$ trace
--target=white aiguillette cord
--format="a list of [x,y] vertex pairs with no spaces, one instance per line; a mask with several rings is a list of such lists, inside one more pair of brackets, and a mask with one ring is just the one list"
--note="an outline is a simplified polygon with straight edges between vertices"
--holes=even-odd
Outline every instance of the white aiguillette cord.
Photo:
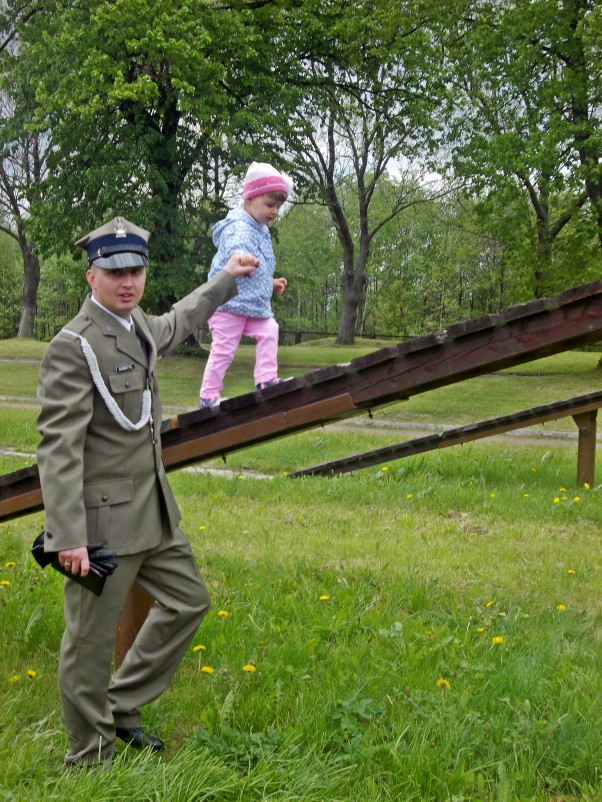
[[119,426],[127,431],[138,431],[149,423],[151,412],[151,394],[148,388],[143,391],[141,416],[138,422],[134,423],[126,417],[109,391],[102,377],[94,351],[88,341],[82,335],[65,328],[61,331],[79,338],[83,353],[87,361],[92,378],[109,411]]

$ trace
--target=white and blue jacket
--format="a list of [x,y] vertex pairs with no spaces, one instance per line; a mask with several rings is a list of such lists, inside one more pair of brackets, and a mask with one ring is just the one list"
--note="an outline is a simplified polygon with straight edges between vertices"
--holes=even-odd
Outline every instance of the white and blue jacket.
[[236,279],[238,294],[216,311],[257,318],[269,318],[273,316],[270,300],[273,292],[273,280],[275,269],[275,261],[270,234],[267,226],[258,224],[251,215],[242,210],[229,211],[227,217],[216,223],[213,228],[213,241],[218,250],[213,259],[209,274],[209,279],[213,278],[222,269],[233,254],[240,253],[249,253],[259,259],[259,267],[248,277],[241,277]]

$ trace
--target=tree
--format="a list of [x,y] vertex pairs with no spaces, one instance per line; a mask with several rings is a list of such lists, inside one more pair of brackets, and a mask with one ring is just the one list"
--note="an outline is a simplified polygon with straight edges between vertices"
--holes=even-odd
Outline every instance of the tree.
[[36,235],[45,252],[65,250],[74,238],[113,214],[129,216],[152,231],[153,277],[147,298],[151,306],[161,309],[198,282],[194,263],[202,249],[198,236],[224,207],[224,190],[231,164],[239,163],[235,142],[249,115],[249,106],[258,96],[254,125],[260,130],[268,107],[264,91],[272,79],[254,81],[256,45],[266,48],[257,18],[261,19],[263,3],[236,2],[228,6],[185,0],[175,3],[164,0],[133,0],[119,5],[111,0],[85,0],[76,4],[42,0],[38,13],[17,26],[20,50],[14,80],[34,80],[36,85],[34,123],[38,130],[51,130],[53,142],[43,208],[31,209]]
[[[4,144],[3,157],[0,163],[0,230],[14,238],[19,246],[23,262],[23,280],[22,306],[17,335],[19,337],[32,337],[37,303],[37,293],[40,280],[40,265],[35,246],[29,235],[27,219],[30,200],[39,186],[44,172],[44,150],[36,133],[25,136],[24,142],[11,142]],[[10,105],[6,97],[0,96],[0,104],[4,107]]]
[[33,337],[40,272],[39,256],[28,225],[30,211],[40,199],[40,185],[45,176],[48,142],[41,134],[28,130],[25,97],[31,97],[27,76],[22,82],[19,90],[10,79],[11,69],[17,60],[16,23],[29,19],[37,12],[37,6],[24,1],[19,7],[14,17],[0,13],[0,65],[2,69],[0,87],[0,230],[13,237],[18,244],[23,261],[23,284],[21,313],[17,333],[19,337]]
[[[430,33],[428,3],[404,2],[393,5],[383,1],[348,4],[343,0],[321,3],[310,0],[302,5],[302,18],[294,32],[300,38],[298,66],[288,82],[306,88],[292,121],[292,131],[285,144],[292,155],[296,169],[306,178],[306,196],[326,204],[342,249],[341,310],[337,341],[341,344],[352,344],[363,310],[370,248],[385,224],[424,198],[424,185],[419,180],[399,182],[400,194],[390,197],[390,207],[375,216],[373,202],[377,185],[395,171],[427,154],[436,141],[436,107],[444,87],[437,69],[436,45]],[[416,178],[420,170],[413,164],[413,173]]]
[[[594,132],[599,126],[599,70],[599,57],[590,31],[598,13],[587,0],[565,0],[560,4],[546,0],[531,0],[521,3],[484,0],[471,7],[458,25],[448,48],[454,87],[449,133],[455,169],[470,180],[476,192],[507,192],[512,182],[521,187],[530,205],[535,234],[533,279],[535,297],[560,289],[553,281],[554,246],[566,227],[578,217],[582,228],[581,210],[588,204],[600,229],[598,185],[602,170]],[[508,218],[509,227],[517,224],[516,219]]]

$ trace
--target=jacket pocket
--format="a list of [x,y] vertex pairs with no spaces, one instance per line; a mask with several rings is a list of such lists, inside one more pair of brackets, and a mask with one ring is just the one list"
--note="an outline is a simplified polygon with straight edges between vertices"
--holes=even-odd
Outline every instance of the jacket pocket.
[[101,542],[108,546],[112,542],[111,522],[111,511],[112,507],[134,501],[134,485],[132,479],[123,478],[116,480],[111,480],[104,482],[92,482],[84,485],[84,504],[86,511],[89,542]]
[[132,479],[122,478],[103,482],[92,482],[84,484],[84,504],[86,508],[103,507],[127,502],[132,500],[134,496],[134,487]]
[[114,374],[109,376],[109,384],[111,393],[121,410],[128,419],[135,423],[139,420],[142,410],[142,393],[146,386],[147,380],[145,371],[138,369],[133,371],[129,371],[122,374]]
[[134,391],[141,391],[145,389],[146,381],[146,374],[141,370],[136,370],[118,374],[109,375],[109,382],[110,388],[113,394],[117,394],[126,393]]

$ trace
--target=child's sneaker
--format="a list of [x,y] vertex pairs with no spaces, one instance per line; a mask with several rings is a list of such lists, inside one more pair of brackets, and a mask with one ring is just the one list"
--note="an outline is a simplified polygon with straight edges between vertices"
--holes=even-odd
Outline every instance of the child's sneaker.
[[257,384],[255,388],[257,392],[258,391],[280,384],[284,380],[280,379],[271,380]]
[[199,400],[199,409],[210,408],[219,406],[220,402],[220,398],[202,398],[202,396]]

